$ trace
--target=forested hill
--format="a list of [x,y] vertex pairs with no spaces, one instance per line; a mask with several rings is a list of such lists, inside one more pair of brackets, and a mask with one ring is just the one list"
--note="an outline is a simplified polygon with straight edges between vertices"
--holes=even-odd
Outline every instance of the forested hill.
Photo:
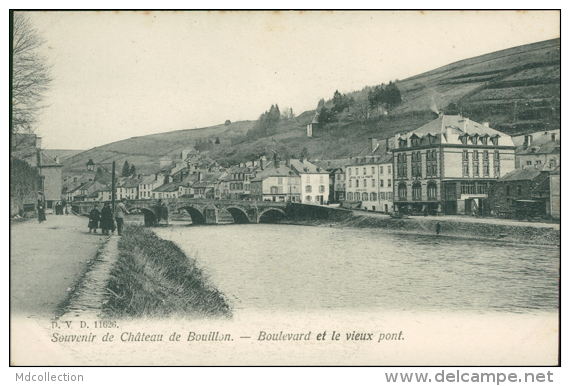
[[[109,163],[114,160],[120,165],[126,160],[142,171],[162,156],[179,154],[183,148],[194,147],[227,164],[248,160],[263,154],[270,155],[275,151],[283,157],[298,156],[302,152],[313,159],[342,158],[358,154],[366,146],[365,141],[370,137],[381,139],[399,132],[412,130],[436,117],[438,112],[453,114],[459,113],[478,122],[489,121],[491,127],[512,135],[560,128],[560,38],[547,41],[516,47],[460,61],[402,80],[393,80],[401,95],[401,103],[394,106],[388,111],[370,108],[368,97],[374,85],[368,86],[359,91],[340,95],[351,103],[329,123],[315,130],[313,138],[306,138],[306,126],[313,118],[316,111],[307,111],[294,118],[285,113],[275,122],[275,108],[260,113],[261,118],[271,119],[271,127],[261,130],[258,121],[229,122],[208,128],[184,130],[132,138],[98,147],[73,156],[66,161],[66,170],[81,169],[90,158],[97,162]],[[335,85],[331,83],[331,95],[323,95],[325,108],[332,108]]]

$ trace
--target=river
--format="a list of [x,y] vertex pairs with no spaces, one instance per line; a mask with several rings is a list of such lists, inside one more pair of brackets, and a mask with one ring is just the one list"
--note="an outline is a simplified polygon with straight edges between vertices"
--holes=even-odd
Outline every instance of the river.
[[403,311],[501,313],[557,312],[559,301],[559,248],[553,247],[508,244],[498,241],[486,241],[449,237],[391,233],[376,229],[363,229],[264,224],[204,226],[176,226],[155,229],[158,235],[176,243],[190,256],[196,256],[199,265],[208,273],[213,284],[229,298],[236,313],[249,310],[274,312],[285,311],[321,311],[332,310],[354,312]]

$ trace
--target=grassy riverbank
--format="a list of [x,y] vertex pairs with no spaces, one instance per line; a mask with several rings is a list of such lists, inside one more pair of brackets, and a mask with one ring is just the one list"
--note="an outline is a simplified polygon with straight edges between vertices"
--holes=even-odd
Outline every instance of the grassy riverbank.
[[377,228],[393,232],[421,234],[435,234],[436,224],[440,223],[441,228],[440,235],[474,239],[497,240],[508,242],[547,245],[560,245],[560,228],[534,226],[530,225],[519,225],[483,222],[470,222],[455,220],[450,217],[412,217],[404,219],[397,219],[386,217],[364,216],[352,216],[344,220],[338,221],[322,220],[301,222],[295,220],[294,224],[305,225],[362,228]]
[[175,316],[203,318],[214,317],[231,317],[231,309],[223,294],[212,286],[202,270],[197,267],[195,260],[186,256],[174,243],[160,238],[151,231],[139,225],[128,225],[119,242],[119,254],[117,262],[111,271],[107,288],[111,296],[104,306],[105,313],[110,317],[118,318],[125,317],[156,317]]

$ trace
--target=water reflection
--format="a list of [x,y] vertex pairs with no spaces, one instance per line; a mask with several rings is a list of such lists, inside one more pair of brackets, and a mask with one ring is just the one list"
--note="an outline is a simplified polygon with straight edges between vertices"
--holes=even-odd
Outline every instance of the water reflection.
[[503,241],[491,242],[449,237],[388,233],[375,229],[348,229],[261,224],[244,225],[163,228],[156,230],[161,237],[174,241],[192,257],[197,250],[200,264],[206,269],[215,285],[231,299],[236,309],[259,309],[275,311],[298,310],[351,310],[380,311],[385,310],[408,311],[471,311],[532,312],[536,310],[558,310],[559,248],[507,244]]

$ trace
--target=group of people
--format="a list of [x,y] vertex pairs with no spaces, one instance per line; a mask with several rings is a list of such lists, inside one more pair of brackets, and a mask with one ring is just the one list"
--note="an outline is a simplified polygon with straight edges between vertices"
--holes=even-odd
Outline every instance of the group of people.
[[96,203],[89,215],[89,222],[88,224],[89,232],[97,233],[97,229],[101,227],[102,234],[107,235],[112,234],[116,228],[118,236],[122,235],[124,223],[124,216],[129,213],[125,205],[125,199],[122,199],[116,206],[114,212],[109,203],[106,203],[100,212]]
[[55,205],[55,214],[58,215],[67,215],[68,213],[68,208],[66,200],[61,202],[57,202]]

